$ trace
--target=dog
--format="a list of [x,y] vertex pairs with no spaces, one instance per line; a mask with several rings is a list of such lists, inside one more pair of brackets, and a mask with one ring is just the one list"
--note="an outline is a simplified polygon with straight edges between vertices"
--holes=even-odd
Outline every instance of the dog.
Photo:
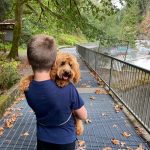
[[80,78],[80,70],[79,65],[75,56],[68,53],[60,52],[57,53],[57,54],[55,63],[52,68],[50,75],[51,79],[55,80],[56,84],[60,87],[63,87],[70,83],[68,82],[74,82],[72,83],[77,84],[79,82]]
[[[80,69],[78,61],[77,63],[77,59],[74,55],[67,53],[61,52],[57,52],[57,54],[55,62],[50,72],[50,76],[52,80],[55,80],[56,84],[61,88],[65,87],[66,86],[71,82],[74,84],[77,84],[80,80]],[[78,119],[75,115],[73,112],[73,115],[75,120],[76,134],[78,135],[82,135],[84,130],[83,124],[82,120]],[[25,78],[21,80],[20,85],[20,90],[23,92],[27,90],[29,85],[30,81],[33,80],[33,75],[29,75],[31,76],[25,77]]]

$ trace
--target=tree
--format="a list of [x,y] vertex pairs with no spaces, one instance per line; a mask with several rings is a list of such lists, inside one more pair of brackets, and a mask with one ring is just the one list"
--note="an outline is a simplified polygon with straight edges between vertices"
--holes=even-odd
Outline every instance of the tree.
[[[97,33],[98,29],[92,25],[89,21],[89,19],[88,15],[92,16],[97,19],[102,21],[105,17],[106,15],[110,15],[114,13],[116,8],[112,5],[110,0],[101,0],[99,3],[93,2],[90,0],[79,0],[81,1],[73,0],[60,0],[62,1],[56,0],[44,0],[46,1],[39,0],[32,2],[34,1],[24,0],[15,0],[15,23],[14,34],[11,51],[10,52],[8,56],[10,58],[14,58],[14,59],[18,58],[18,48],[21,35],[22,23],[22,18],[25,5],[26,5],[34,14],[37,8],[32,6],[34,5],[38,6],[41,10],[41,11],[42,12],[38,13],[39,21],[45,17],[47,17],[51,16],[51,19],[55,19],[57,23],[58,24],[63,26],[61,27],[67,30],[74,30],[74,31],[79,28],[81,30],[86,34],[89,36],[90,33],[91,37],[94,32]],[[91,30],[93,32],[88,32]]]
[[23,9],[24,5],[24,0],[16,0],[15,7],[15,23],[13,35],[14,35],[13,38],[12,47],[10,52],[8,56],[8,58],[12,58],[17,59],[18,57],[18,51],[19,41],[21,36],[22,22]]

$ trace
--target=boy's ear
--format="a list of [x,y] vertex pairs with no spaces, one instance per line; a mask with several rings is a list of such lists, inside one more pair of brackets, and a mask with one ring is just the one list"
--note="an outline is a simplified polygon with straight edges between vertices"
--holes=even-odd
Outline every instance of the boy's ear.
[[58,53],[57,53],[54,64],[53,65],[50,71],[50,76],[52,80],[55,80],[57,73],[57,68],[58,62],[57,64]]

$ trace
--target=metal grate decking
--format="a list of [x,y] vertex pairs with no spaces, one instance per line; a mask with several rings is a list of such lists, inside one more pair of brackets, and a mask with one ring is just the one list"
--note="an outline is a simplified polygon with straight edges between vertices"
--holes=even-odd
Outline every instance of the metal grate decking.
[[[80,94],[85,101],[85,104],[88,110],[88,114],[90,119],[91,119],[92,123],[83,125],[85,128],[85,132],[83,136],[77,138],[87,141],[86,142],[87,150],[102,150],[102,148],[107,147],[111,147],[115,150],[122,148],[122,149],[128,146],[132,148],[137,148],[138,145],[141,144],[145,147],[145,150],[148,150],[148,147],[146,143],[141,137],[136,134],[135,130],[126,117],[123,112],[116,113],[113,107],[113,103],[112,98],[108,95],[100,94],[102,95],[98,95],[91,93],[87,94],[85,93]],[[35,150],[36,144],[36,125],[35,118],[33,112],[29,111],[31,110],[27,105],[25,100],[24,99],[21,103],[16,105],[16,108],[20,108],[23,107],[23,108],[20,112],[24,113],[23,114],[23,115],[19,117],[15,124],[13,128],[5,130],[5,131],[4,135],[0,138],[0,150],[13,150],[11,149],[18,150]],[[113,138],[114,138],[126,143],[125,147],[117,146],[113,145],[111,142],[112,137]],[[121,133],[125,131],[132,134],[129,138],[127,138],[123,137]],[[20,136],[27,131],[30,134],[27,136]],[[95,100],[91,101],[90,99],[91,95],[95,97]]]
[[98,84],[96,83],[98,83],[93,77],[90,73],[89,71],[81,71],[81,81],[75,86],[77,87],[84,88],[88,87],[86,88],[97,87],[98,87]]
[[[80,93],[81,97],[84,99],[88,112],[89,118],[91,119],[92,123],[84,125],[85,129],[84,135],[77,138],[85,140],[86,144],[86,150],[101,150],[105,147],[110,147],[114,150],[126,150],[128,146],[134,149],[139,145],[142,144],[145,150],[149,150],[148,146],[145,140],[140,137],[136,132],[132,124],[128,120],[128,119],[123,112],[116,113],[113,107],[114,103],[112,99],[109,95],[101,94],[97,95],[93,92],[89,92],[89,88],[85,88],[88,92]],[[22,112],[22,116],[18,117],[18,118],[13,127],[14,128],[6,129],[4,133],[0,138],[0,150],[36,150],[36,122],[34,114],[28,106],[25,100],[15,105],[15,108],[23,108],[15,111]],[[97,81],[93,77],[83,62],[82,63],[80,59],[81,67],[82,81],[76,86],[82,88],[82,84],[90,85],[92,87],[98,87]],[[111,139],[113,138],[117,139],[122,142],[126,142],[124,146],[112,144]],[[129,138],[123,137],[121,133],[125,131],[132,134]],[[90,100],[91,95],[95,97],[95,100]],[[3,123],[3,117],[0,121],[0,127]],[[22,136],[26,131],[29,135],[26,136]]]
[[[134,128],[130,123],[126,117],[123,112],[116,113],[113,107],[114,105],[112,98],[108,95],[103,95],[105,94],[97,95],[92,93],[90,94],[83,93],[85,94],[81,94],[85,101],[86,106],[88,110],[88,114],[90,119],[91,119],[92,123],[89,124],[85,124],[85,132],[84,136],[79,138],[86,140],[87,146],[87,150],[101,150],[105,147],[110,147],[114,150],[122,149],[126,149],[128,147],[126,146],[133,148],[133,149],[137,148],[138,145],[142,144],[145,149],[143,150],[147,150],[149,149],[145,141],[139,136],[137,134]],[[112,144],[111,139],[113,138],[117,139],[121,142],[126,144],[124,146]],[[124,131],[132,134],[129,138],[127,138],[123,137],[122,134]],[[91,96],[94,96],[96,99],[92,101],[90,99]]]

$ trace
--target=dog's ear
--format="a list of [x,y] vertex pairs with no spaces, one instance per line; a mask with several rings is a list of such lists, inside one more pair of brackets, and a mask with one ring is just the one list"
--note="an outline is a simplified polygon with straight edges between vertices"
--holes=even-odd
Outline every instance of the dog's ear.
[[57,70],[58,64],[57,65],[58,61],[57,63],[59,57],[59,53],[61,52],[57,52],[56,58],[54,63],[51,69],[50,74],[50,78],[53,80],[55,80],[57,74]]
[[57,72],[56,64],[55,62],[50,72],[50,78],[53,80],[55,80]]
[[75,74],[73,79],[73,83],[76,84],[80,81],[80,68],[78,62],[75,64],[75,69],[74,67],[75,71]]

